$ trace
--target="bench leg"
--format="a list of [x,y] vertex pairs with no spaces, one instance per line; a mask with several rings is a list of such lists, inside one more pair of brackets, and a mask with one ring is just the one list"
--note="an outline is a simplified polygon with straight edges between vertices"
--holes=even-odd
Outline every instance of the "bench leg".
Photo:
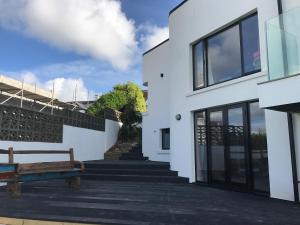
[[16,197],[20,197],[21,195],[21,184],[18,182],[8,182],[7,185],[7,190],[11,196]]
[[66,182],[69,187],[72,188],[79,188],[80,186],[80,177],[73,177],[69,178],[66,178]]

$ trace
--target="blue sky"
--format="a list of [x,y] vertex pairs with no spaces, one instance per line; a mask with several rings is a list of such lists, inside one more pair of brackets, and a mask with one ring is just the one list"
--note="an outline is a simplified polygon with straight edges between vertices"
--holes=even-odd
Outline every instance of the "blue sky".
[[141,53],[154,45],[167,38],[168,12],[182,1],[180,0],[116,0],[114,5],[108,0],[14,0],[10,1],[0,0],[0,46],[1,52],[0,73],[22,79],[30,83],[35,83],[48,89],[55,81],[57,95],[63,100],[71,100],[73,90],[77,85],[78,98],[84,100],[88,93],[90,99],[97,93],[104,93],[110,90],[114,84],[130,80],[141,84]]

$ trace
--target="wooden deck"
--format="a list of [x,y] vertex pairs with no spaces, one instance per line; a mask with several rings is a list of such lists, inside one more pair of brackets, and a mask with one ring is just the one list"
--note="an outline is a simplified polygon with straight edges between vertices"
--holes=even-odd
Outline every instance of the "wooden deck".
[[[91,224],[129,225],[196,225],[200,224],[215,225],[253,225],[257,224],[288,225],[300,225],[300,207],[293,203],[270,199],[266,197],[243,193],[227,191],[189,184],[156,183],[105,181],[89,181],[83,180],[81,190],[69,190],[62,181],[41,182],[24,184],[21,198],[12,198],[8,196],[4,188],[0,187],[0,217],[9,217],[36,220],[42,220]],[[5,222],[0,220],[0,224]]]

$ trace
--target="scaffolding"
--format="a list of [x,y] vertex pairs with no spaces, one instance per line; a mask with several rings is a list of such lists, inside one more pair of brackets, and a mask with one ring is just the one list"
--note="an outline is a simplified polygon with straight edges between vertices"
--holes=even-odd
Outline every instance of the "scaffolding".
[[55,95],[54,88],[54,82],[52,90],[47,90],[39,88],[35,85],[28,84],[24,83],[24,80],[20,81],[7,77],[3,75],[0,75],[0,90],[2,95],[7,97],[0,103],[1,106],[12,99],[20,99],[20,107],[23,108],[23,101],[26,100],[36,102],[42,105],[42,108],[38,111],[43,112],[46,108],[51,107],[51,114],[53,114],[54,108],[61,109],[67,109],[74,110],[75,104],[67,103],[58,100]]

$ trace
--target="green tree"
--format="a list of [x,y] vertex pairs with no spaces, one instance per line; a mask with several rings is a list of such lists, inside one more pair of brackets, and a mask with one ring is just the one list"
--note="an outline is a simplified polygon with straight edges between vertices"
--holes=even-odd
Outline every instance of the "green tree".
[[121,120],[123,124],[119,132],[119,135],[118,140],[121,142],[125,142],[132,141],[141,142],[141,138],[142,132],[140,125],[142,121],[142,115],[140,112],[136,111],[133,102],[129,102],[128,104],[124,106],[123,111],[121,115]]
[[130,102],[131,106],[129,107],[133,107],[134,111],[139,112],[145,112],[146,110],[146,103],[141,89],[137,84],[130,82],[129,82],[125,84],[119,84],[113,87],[113,90],[108,93],[101,96],[96,102],[96,103],[89,107],[87,111],[90,114],[96,116],[103,116],[103,113],[106,108],[110,108],[116,110],[123,111],[125,106],[129,104]]

